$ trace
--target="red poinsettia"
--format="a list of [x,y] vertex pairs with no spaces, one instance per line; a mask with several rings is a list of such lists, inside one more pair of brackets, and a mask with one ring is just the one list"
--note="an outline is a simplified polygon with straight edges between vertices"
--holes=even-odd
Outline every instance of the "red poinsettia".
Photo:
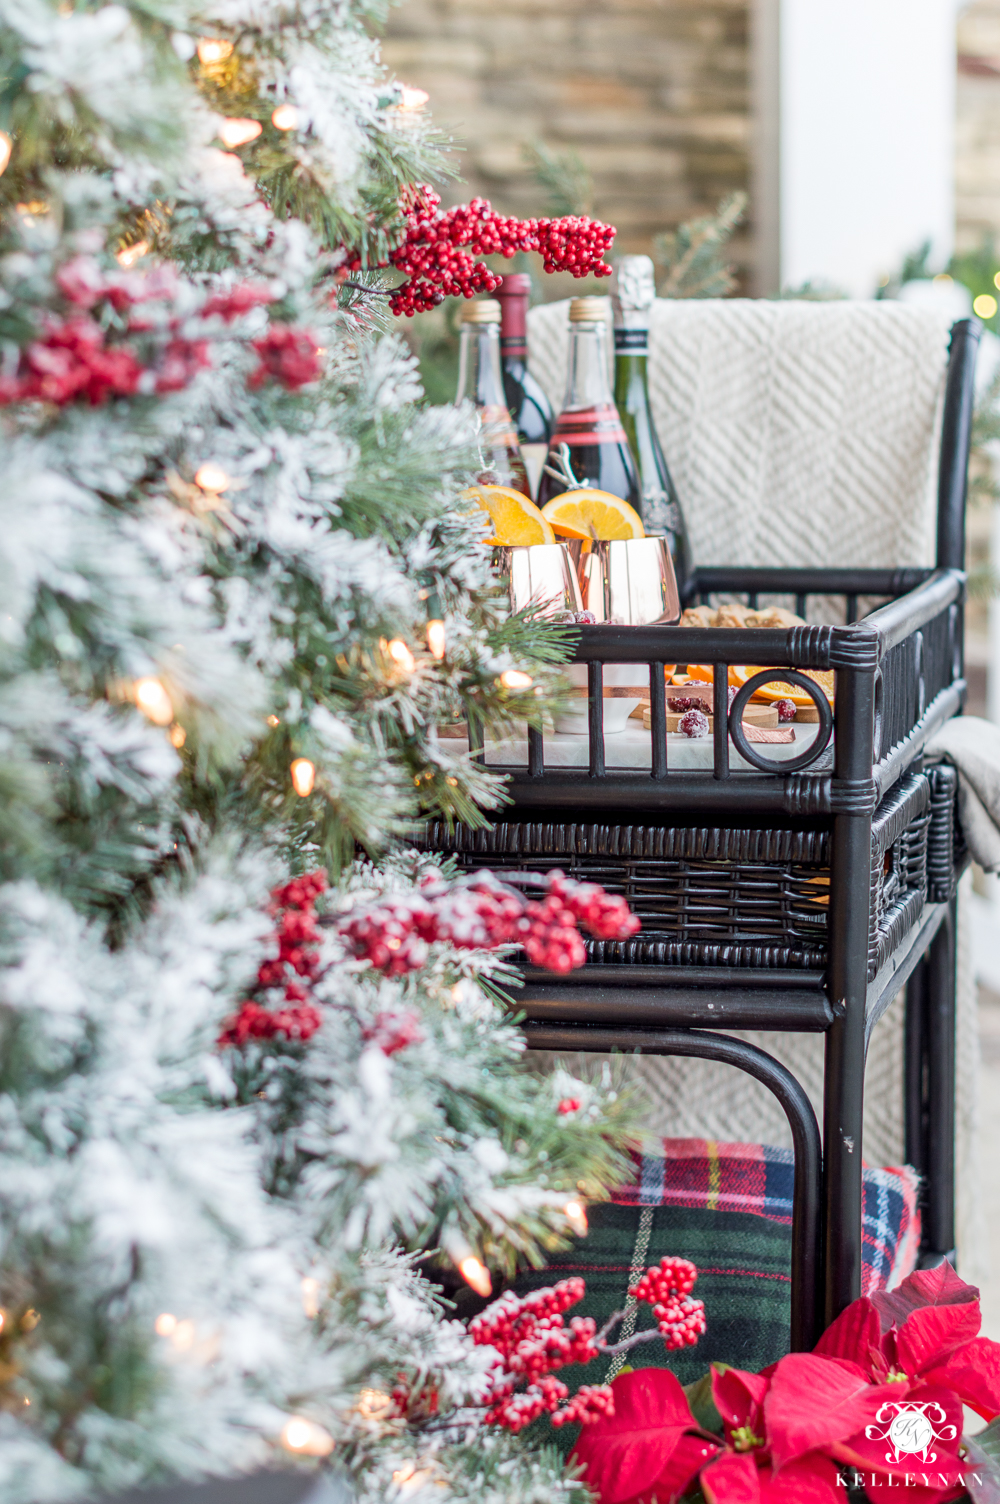
[[910,1504],[943,1504],[963,1493],[961,1443],[964,1402],[990,1420],[1000,1412],[1000,1346],[980,1336],[979,1294],[946,1265],[912,1275],[895,1292],[857,1300],[830,1326],[813,1353],[790,1354],[758,1375],[727,1368],[712,1373],[713,1400],[722,1422],[722,1439],[700,1429],[674,1376],[652,1369],[614,1381],[614,1413],[593,1425],[576,1446],[575,1457],[586,1464],[585,1477],[603,1504],[668,1504],[679,1499],[696,1475],[708,1504],[830,1504],[845,1497],[846,1472],[855,1471],[870,1500],[882,1500],[887,1489],[905,1486]]

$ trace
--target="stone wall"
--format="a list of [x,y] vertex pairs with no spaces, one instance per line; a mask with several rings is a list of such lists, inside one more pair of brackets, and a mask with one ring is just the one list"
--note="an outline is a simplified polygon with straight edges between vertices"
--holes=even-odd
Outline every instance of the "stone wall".
[[[457,158],[465,183],[451,194],[453,200],[481,193],[506,212],[543,213],[543,199],[521,160],[522,143],[536,137],[557,151],[571,145],[581,154],[594,179],[594,214],[619,226],[615,250],[649,252],[652,234],[712,209],[726,192],[749,187],[749,0],[505,0],[406,0],[391,16],[383,55],[400,80],[428,90],[434,117],[465,149]],[[744,275],[751,264],[752,234],[746,230],[734,243],[733,259]]]

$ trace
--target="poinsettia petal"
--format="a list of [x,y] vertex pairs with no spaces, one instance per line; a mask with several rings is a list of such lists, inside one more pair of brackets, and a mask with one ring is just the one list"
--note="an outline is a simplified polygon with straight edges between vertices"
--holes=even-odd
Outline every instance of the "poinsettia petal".
[[[864,1486],[866,1497],[878,1504],[894,1504],[899,1497],[905,1498],[905,1504],[944,1504],[948,1501],[968,1498],[963,1484],[933,1486],[934,1471],[920,1469],[915,1472],[902,1475],[866,1474]],[[893,1492],[893,1501],[889,1501],[887,1492],[890,1488]],[[899,1487],[906,1487],[905,1495],[899,1495]],[[923,1483],[924,1476],[931,1480],[929,1486]]]
[[750,1453],[738,1453],[728,1450],[701,1472],[700,1482],[702,1491],[709,1504],[761,1504],[761,1487],[757,1465]]
[[728,1368],[722,1372],[713,1369],[711,1374],[713,1396],[717,1410],[725,1423],[732,1429],[751,1425],[758,1416],[769,1386],[769,1380],[760,1374],[754,1374],[733,1368]]
[[870,1351],[878,1352],[881,1347],[881,1325],[876,1308],[869,1299],[863,1297],[850,1304],[826,1330],[813,1350],[818,1355],[848,1359],[868,1369]]
[[775,1465],[780,1468],[804,1453],[827,1447],[833,1442],[850,1436],[863,1427],[870,1417],[869,1395],[879,1392],[859,1366],[846,1360],[807,1353],[793,1353],[780,1360],[774,1373],[764,1406],[767,1435]]
[[949,1262],[945,1260],[933,1269],[913,1271],[893,1292],[877,1291],[870,1297],[880,1317],[883,1331],[887,1331],[894,1323],[901,1326],[912,1311],[928,1306],[964,1304],[980,1300],[980,1290],[961,1280]]
[[671,1504],[686,1494],[692,1482],[721,1450],[719,1442],[702,1435],[685,1434],[680,1439],[669,1461],[650,1491],[633,1504]]
[[686,1429],[697,1429],[682,1388],[674,1373],[666,1369],[648,1368],[617,1376],[612,1385],[615,1412],[584,1428],[570,1456],[585,1465],[585,1479],[603,1504],[623,1504],[647,1491],[663,1473]]
[[769,1467],[761,1470],[761,1504],[829,1504],[835,1500],[840,1504],[844,1504],[846,1496],[844,1488],[838,1485],[838,1469],[832,1461],[815,1452],[798,1459],[774,1474]]
[[[961,1403],[952,1391],[935,1386],[885,1385],[871,1388],[870,1393],[879,1397],[867,1425],[852,1436],[834,1444],[830,1450],[842,1461],[852,1463],[867,1474],[890,1474],[897,1478],[910,1474],[927,1475],[927,1486],[947,1491],[960,1480],[964,1465],[959,1455],[964,1415]],[[920,1451],[905,1451],[905,1438],[894,1445],[888,1431],[899,1414],[913,1413],[918,1423],[921,1408],[930,1410],[926,1417],[930,1424],[928,1455],[925,1463]]]
[[977,1336],[981,1325],[981,1315],[978,1300],[960,1305],[928,1306],[913,1312],[896,1332],[896,1346],[898,1361],[904,1372],[914,1378],[930,1367],[938,1367],[957,1349]]
[[1000,1413],[1000,1345],[984,1337],[977,1337],[953,1354],[945,1364],[928,1370],[922,1377],[924,1382],[941,1386],[952,1391],[965,1403],[987,1420],[991,1420]]

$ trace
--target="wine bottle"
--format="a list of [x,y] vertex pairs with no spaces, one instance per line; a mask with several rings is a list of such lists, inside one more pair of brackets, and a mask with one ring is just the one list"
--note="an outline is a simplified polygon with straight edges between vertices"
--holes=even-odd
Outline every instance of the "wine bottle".
[[641,499],[638,473],[625,430],[612,397],[608,369],[606,302],[600,297],[573,298],[570,305],[570,344],[566,394],[563,409],[556,420],[538,493],[539,506],[568,490],[589,486],[617,495],[639,510]]
[[641,493],[640,513],[647,534],[666,537],[671,553],[678,585],[682,591],[692,567],[690,546],[680,502],[664,456],[652,416],[648,390],[648,346],[650,310],[655,298],[654,264],[648,256],[632,255],[618,259],[612,295],[615,319],[615,401],[638,468]]
[[553,416],[547,396],[527,367],[526,317],[531,285],[531,277],[523,273],[509,273],[504,275],[497,297],[501,305],[500,355],[504,389],[507,403],[517,434],[533,495],[536,494],[552,431]]
[[467,399],[475,405],[480,421],[479,444],[482,468],[477,478],[483,483],[503,486],[520,491],[530,498],[531,490],[511,416],[506,404],[501,373],[499,352],[500,304],[494,299],[481,299],[464,305],[462,317],[458,387],[456,405]]

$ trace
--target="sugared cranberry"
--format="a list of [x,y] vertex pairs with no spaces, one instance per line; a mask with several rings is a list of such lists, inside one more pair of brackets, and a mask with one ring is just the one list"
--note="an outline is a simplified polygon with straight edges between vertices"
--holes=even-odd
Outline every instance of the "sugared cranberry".
[[708,718],[701,709],[689,709],[681,718],[678,724],[678,729],[686,736],[693,739],[707,737],[709,733],[709,723]]
[[776,706],[778,717],[780,723],[786,723],[795,720],[796,716],[796,705],[788,698],[777,701]]

